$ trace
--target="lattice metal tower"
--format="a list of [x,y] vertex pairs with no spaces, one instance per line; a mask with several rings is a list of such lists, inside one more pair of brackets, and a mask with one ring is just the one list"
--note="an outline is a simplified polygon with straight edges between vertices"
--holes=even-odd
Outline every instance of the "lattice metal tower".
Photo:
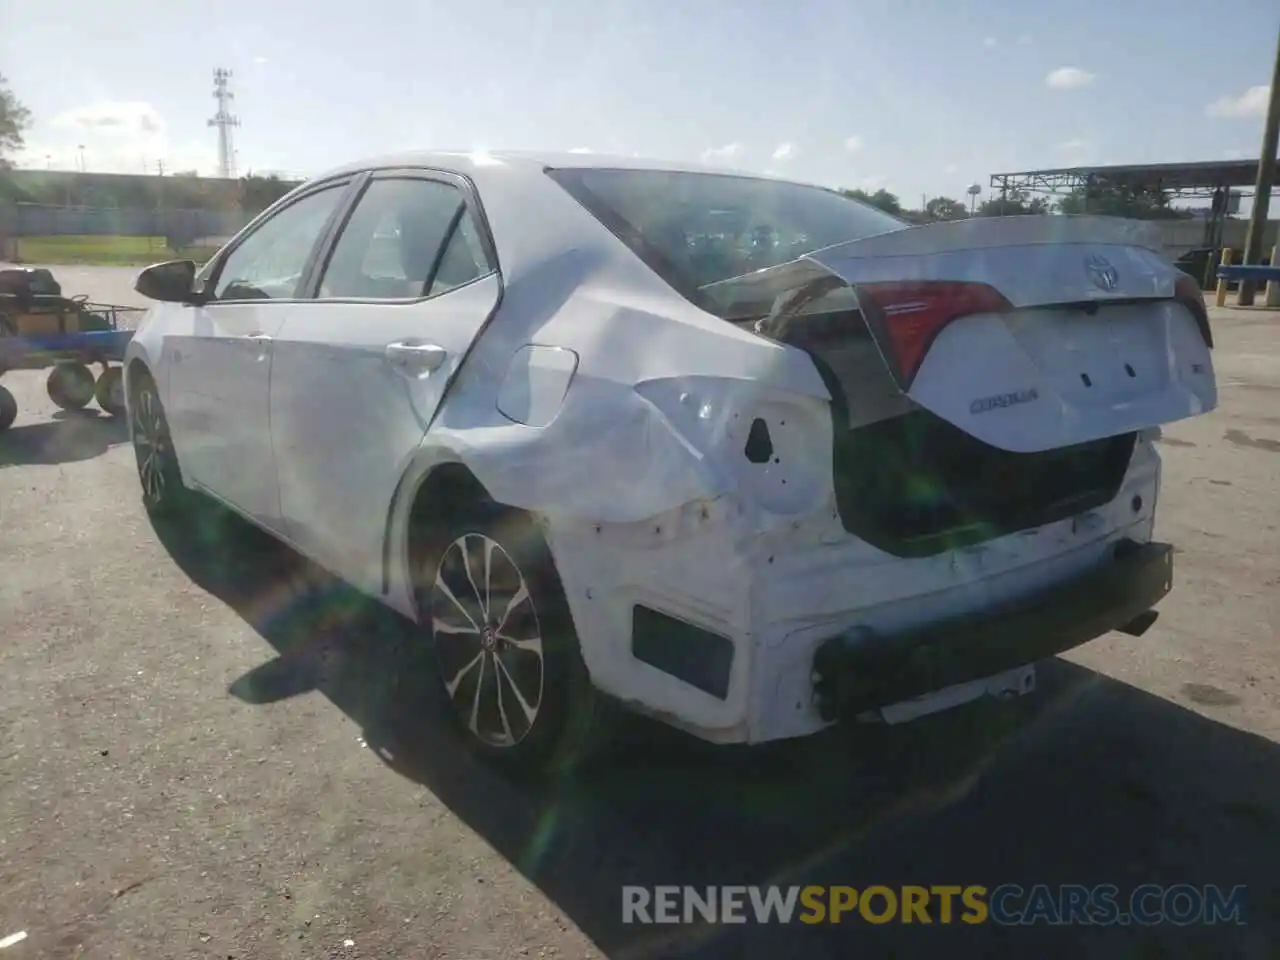
[[213,95],[218,105],[218,110],[214,117],[208,120],[208,126],[218,128],[218,138],[219,177],[233,178],[235,174],[235,154],[232,135],[232,128],[240,126],[240,120],[230,113],[230,104],[234,97],[228,86],[232,75],[231,71],[221,68],[214,70],[214,90]]

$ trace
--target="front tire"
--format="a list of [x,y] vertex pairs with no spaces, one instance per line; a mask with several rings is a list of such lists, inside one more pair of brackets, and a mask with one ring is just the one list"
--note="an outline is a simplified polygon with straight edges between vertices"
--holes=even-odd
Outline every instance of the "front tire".
[[49,397],[59,408],[69,411],[82,409],[94,398],[95,386],[95,378],[92,372],[85,364],[77,362],[61,362],[56,364],[48,375],[46,387]]
[[187,504],[188,498],[171,438],[169,426],[153,379],[147,373],[139,373],[133,389],[130,429],[144,506],[152,516],[171,516],[180,512]]
[[606,736],[614,708],[590,682],[564,592],[549,551],[535,523],[523,512],[486,504],[445,521],[419,553],[417,591],[420,619],[430,630],[439,679],[450,717],[469,746],[499,765],[518,773],[565,773],[585,762]]

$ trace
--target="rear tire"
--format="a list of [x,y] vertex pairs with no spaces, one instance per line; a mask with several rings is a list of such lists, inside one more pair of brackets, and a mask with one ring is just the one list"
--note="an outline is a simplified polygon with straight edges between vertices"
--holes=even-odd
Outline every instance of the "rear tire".
[[144,507],[154,517],[173,517],[183,512],[191,500],[184,485],[176,453],[173,447],[169,427],[154,380],[145,371],[136,375],[130,412],[130,433],[136,460]]
[[103,411],[116,418],[126,415],[126,407],[123,378],[123,370],[118,367],[108,367],[97,379],[94,393],[96,402]]
[[48,376],[46,387],[49,397],[60,408],[68,411],[81,409],[94,399],[95,379],[91,370],[84,363],[72,362],[56,363]]
[[593,686],[580,652],[580,644],[551,554],[535,524],[526,513],[488,503],[449,517],[423,536],[415,555],[415,593],[421,626],[417,634],[429,636],[441,690],[450,719],[471,748],[508,771],[524,774],[567,774],[587,761],[609,736],[615,705]]
[[0,386],[0,432],[7,430],[16,420],[18,409],[16,398],[7,388]]

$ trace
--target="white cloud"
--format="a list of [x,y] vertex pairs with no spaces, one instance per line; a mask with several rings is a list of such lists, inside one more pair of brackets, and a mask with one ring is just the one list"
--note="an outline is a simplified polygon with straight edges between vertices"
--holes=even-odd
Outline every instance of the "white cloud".
[[794,158],[798,150],[793,143],[787,142],[783,142],[777,146],[771,157],[776,161],[785,161]]
[[863,178],[858,185],[862,189],[872,192],[881,188],[887,184],[887,178],[883,176],[877,175]]
[[592,148],[583,146],[571,148],[568,152],[574,154],[590,154],[594,152]]
[[252,61],[256,64],[265,64],[270,62],[268,57],[262,56],[255,56]]
[[1064,90],[1080,88],[1091,84],[1097,75],[1076,67],[1068,66],[1058,68],[1050,72],[1045,79],[1046,84],[1051,88]]
[[943,173],[947,175],[953,175],[958,172],[958,165],[954,164],[947,164],[943,169]]
[[1223,151],[1223,158],[1234,160],[1246,159],[1250,157],[1250,151],[1238,148],[1233,148]]
[[983,39],[983,46],[989,49],[993,49],[997,46],[998,40],[993,36],[989,36]]
[[717,163],[729,161],[737,157],[742,149],[739,143],[733,142],[722,146],[706,148],[700,155],[704,163]]
[[856,135],[850,135],[844,139],[844,149],[850,153],[858,153],[863,147],[863,141],[861,137]]
[[1270,95],[1270,85],[1252,86],[1239,96],[1224,96],[1208,105],[1205,109],[1207,115],[1213,117],[1236,119],[1260,119],[1265,117]]
[[154,135],[162,132],[164,125],[162,118],[151,104],[144,102],[102,101],[76,107],[58,114],[51,122],[55,128],[74,129],[123,136]]
[[1026,46],[1032,44],[1032,37],[1027,34],[1022,34],[1017,38],[1016,43],[1021,46]]
[[156,173],[161,163],[167,172],[195,170],[204,175],[216,173],[216,140],[211,130],[207,140],[176,142],[170,138],[163,117],[147,102],[102,100],[71,108],[57,115],[47,124],[34,128],[25,147],[14,159],[18,165],[31,168],[78,169],[82,160],[88,171],[127,173]]

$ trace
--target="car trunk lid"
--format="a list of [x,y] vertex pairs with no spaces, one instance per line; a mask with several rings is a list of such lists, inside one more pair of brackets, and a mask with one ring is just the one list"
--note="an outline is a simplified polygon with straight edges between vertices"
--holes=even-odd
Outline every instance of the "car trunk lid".
[[756,319],[757,332],[802,347],[814,357],[833,391],[846,399],[851,426],[856,426],[859,409],[892,409],[892,396],[870,397],[873,366],[887,371],[897,398],[924,409],[984,443],[1005,451],[1030,453],[1089,443],[1207,412],[1217,406],[1216,386],[1210,357],[1211,337],[1198,287],[1160,254],[1158,236],[1149,224],[1107,217],[1025,217],[970,219],[899,230],[814,251],[799,260],[707,286],[702,291],[728,320]]

